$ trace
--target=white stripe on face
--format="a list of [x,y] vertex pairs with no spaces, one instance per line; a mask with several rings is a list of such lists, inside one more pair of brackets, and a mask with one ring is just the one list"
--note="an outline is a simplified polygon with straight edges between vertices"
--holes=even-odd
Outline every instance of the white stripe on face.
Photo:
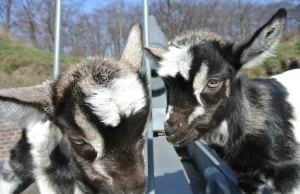
[[197,73],[194,79],[193,86],[194,90],[194,94],[197,99],[199,103],[199,104],[203,106],[203,102],[202,104],[200,97],[200,94],[206,85],[206,81],[208,72],[208,67],[206,62],[204,60],[201,64],[200,70]]
[[160,69],[158,70],[158,74],[163,77],[169,76],[174,77],[175,77],[177,73],[180,73],[184,79],[189,80],[189,72],[190,70],[193,57],[190,51],[190,47],[188,46],[178,48],[173,46],[169,46],[169,51],[162,55],[162,59],[163,59],[160,63]]
[[190,124],[198,117],[204,114],[205,110],[202,106],[197,106],[199,107],[196,107],[192,113],[190,115],[188,119],[188,124]]
[[137,76],[132,74],[119,78],[115,79],[111,82],[109,86],[105,87],[95,87],[87,89],[83,87],[86,85],[82,85],[82,89],[90,96],[87,100],[88,103],[92,105],[93,110],[95,114],[99,116],[104,124],[109,125],[115,127],[120,123],[120,119],[121,115],[130,116],[128,115],[133,114],[139,111],[146,106],[145,93],[142,85],[139,80]]
[[88,141],[88,143],[90,143],[97,153],[97,156],[95,160],[99,159],[102,156],[104,147],[104,141],[102,137],[95,127],[87,120],[86,116],[83,115],[80,111],[76,111],[75,116],[75,121],[78,126],[83,130],[86,137]]
[[170,117],[170,116],[173,112],[173,106],[170,105],[169,104],[167,113],[165,117],[165,123]]

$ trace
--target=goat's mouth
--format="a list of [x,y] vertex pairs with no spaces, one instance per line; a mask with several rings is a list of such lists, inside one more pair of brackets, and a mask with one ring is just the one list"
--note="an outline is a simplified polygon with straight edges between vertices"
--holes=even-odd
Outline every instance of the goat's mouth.
[[174,145],[180,147],[185,146],[189,144],[202,138],[207,132],[207,125],[198,125],[196,126],[189,126],[185,128],[176,128],[172,130],[168,129],[169,128],[165,129],[165,134],[168,141]]
[[167,141],[171,143],[176,146],[180,147],[185,146],[201,138],[203,136],[199,136],[198,130],[192,129],[188,131],[183,129],[179,129],[174,132],[170,134],[171,133],[166,133],[166,137]]

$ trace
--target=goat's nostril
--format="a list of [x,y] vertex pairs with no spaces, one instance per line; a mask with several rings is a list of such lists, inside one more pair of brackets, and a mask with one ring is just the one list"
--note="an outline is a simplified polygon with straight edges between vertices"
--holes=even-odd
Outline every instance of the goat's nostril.
[[176,132],[178,130],[183,126],[183,123],[177,123],[173,125],[172,126],[168,125],[165,124],[165,129],[164,127],[165,133],[167,136],[172,134]]

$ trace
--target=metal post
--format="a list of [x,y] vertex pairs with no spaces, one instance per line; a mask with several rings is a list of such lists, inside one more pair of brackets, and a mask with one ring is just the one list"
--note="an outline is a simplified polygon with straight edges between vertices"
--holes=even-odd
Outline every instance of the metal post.
[[59,75],[60,61],[60,48],[61,24],[61,0],[56,0],[56,16],[55,33],[55,48],[54,53],[53,76],[54,80],[57,80]]
[[[153,124],[151,120],[150,122],[147,131],[147,162],[148,166],[147,189],[147,193],[150,194],[155,194],[154,185],[154,170],[153,143]],[[144,46],[147,47],[149,46],[148,17],[148,2],[147,0],[143,0],[144,26]],[[144,62],[145,68],[147,73],[148,83],[149,83],[148,87],[151,101],[152,101],[151,86],[151,70],[149,60],[145,57]],[[152,113],[152,108],[151,110],[151,115]]]

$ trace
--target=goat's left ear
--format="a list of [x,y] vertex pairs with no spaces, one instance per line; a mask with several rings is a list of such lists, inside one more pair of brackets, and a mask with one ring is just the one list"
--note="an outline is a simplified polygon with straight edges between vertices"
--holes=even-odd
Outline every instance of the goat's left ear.
[[123,53],[121,57],[121,61],[128,62],[126,63],[130,64],[133,69],[138,71],[142,69],[143,49],[143,42],[141,26],[140,24],[135,24],[131,29],[129,34],[125,48]]
[[54,111],[52,100],[52,86],[51,88],[52,83],[46,83],[41,85],[29,87],[16,88],[6,89],[0,89],[0,121],[5,122],[9,122],[17,124],[23,127],[27,127],[32,122],[36,122],[52,116]]
[[267,58],[273,55],[274,51],[278,44],[283,33],[286,21],[286,17],[287,13],[285,9],[279,9],[275,15],[264,25],[253,34],[253,35],[246,39],[241,41],[234,44],[232,52],[238,58],[239,62],[237,69],[243,68],[249,68],[257,66],[261,64]]

